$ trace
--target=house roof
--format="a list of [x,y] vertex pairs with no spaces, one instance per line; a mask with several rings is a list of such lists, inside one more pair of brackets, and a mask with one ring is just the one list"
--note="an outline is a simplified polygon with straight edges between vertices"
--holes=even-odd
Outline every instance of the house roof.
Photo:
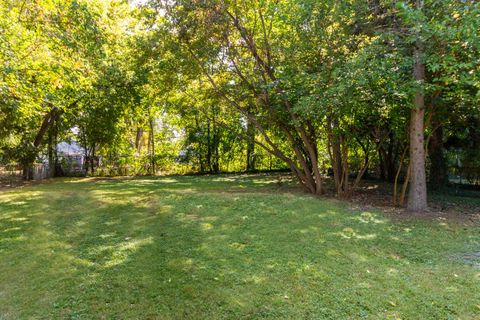
[[85,149],[78,144],[78,143],[74,141],[68,142],[64,141],[57,144],[57,152],[62,154],[71,156],[84,155],[85,151]]

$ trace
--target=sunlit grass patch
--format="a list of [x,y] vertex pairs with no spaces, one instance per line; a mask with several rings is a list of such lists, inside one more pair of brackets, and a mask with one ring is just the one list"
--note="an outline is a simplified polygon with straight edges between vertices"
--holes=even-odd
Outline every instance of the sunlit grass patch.
[[0,194],[0,319],[236,319],[240,318],[291,319],[476,319],[480,313],[480,272],[474,254],[480,249],[480,234],[477,226],[442,220],[408,221],[392,221],[378,212],[351,210],[342,203],[278,189],[278,176],[257,175],[226,175],[198,177],[166,177],[130,179],[65,179],[46,185],[38,185]]

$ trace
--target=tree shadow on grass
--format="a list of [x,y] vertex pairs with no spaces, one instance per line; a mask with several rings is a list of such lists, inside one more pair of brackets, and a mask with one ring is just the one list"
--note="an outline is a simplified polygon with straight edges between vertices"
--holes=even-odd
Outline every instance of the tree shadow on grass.
[[[19,251],[9,271],[11,278],[1,278],[18,298],[3,300],[17,303],[19,317],[61,318],[177,319],[208,318],[339,318],[358,317],[364,313],[383,318],[398,311],[388,302],[410,304],[424,310],[424,314],[443,316],[442,311],[428,303],[447,303],[447,292],[441,286],[435,287],[431,296],[426,297],[419,277],[426,277],[424,281],[447,276],[440,272],[431,274],[420,272],[439,254],[414,243],[403,244],[414,240],[425,241],[429,238],[420,225],[417,230],[405,224],[395,224],[372,213],[350,212],[337,203],[300,195],[258,193],[268,190],[268,183],[247,194],[229,192],[236,189],[235,181],[205,181],[196,177],[63,183],[61,192],[50,194],[46,191],[42,196],[29,202],[32,226],[26,243],[12,247],[6,257],[14,257],[12,252]],[[438,235],[436,249],[447,250],[452,236],[439,228],[432,231]],[[411,295],[403,295],[398,286],[409,288]],[[21,217],[28,213],[19,209],[14,216]],[[251,188],[252,182],[246,179],[245,184]]]

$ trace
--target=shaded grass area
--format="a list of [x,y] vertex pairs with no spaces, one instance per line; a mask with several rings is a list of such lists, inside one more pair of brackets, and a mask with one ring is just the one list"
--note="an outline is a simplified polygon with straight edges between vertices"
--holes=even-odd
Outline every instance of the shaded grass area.
[[238,176],[221,176],[148,178],[124,180],[63,179],[50,184],[32,186],[0,193],[0,319],[334,319],[478,319],[480,315],[480,270],[477,265],[464,262],[462,255],[480,251],[479,225],[468,225],[441,220],[423,221],[392,221],[375,212],[356,211],[337,201],[318,198],[279,188],[278,177],[266,175]]

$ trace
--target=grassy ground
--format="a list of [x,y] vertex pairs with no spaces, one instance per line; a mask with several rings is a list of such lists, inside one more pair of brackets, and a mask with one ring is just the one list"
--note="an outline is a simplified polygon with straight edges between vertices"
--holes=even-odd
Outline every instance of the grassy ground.
[[480,234],[478,225],[440,220],[390,220],[378,213],[352,210],[340,202],[279,190],[276,179],[268,176],[219,176],[213,177],[168,177],[152,179],[110,180],[67,179],[48,184],[31,186],[0,193],[0,319],[282,319],[480,319],[480,268],[476,261],[462,258],[480,252]]

